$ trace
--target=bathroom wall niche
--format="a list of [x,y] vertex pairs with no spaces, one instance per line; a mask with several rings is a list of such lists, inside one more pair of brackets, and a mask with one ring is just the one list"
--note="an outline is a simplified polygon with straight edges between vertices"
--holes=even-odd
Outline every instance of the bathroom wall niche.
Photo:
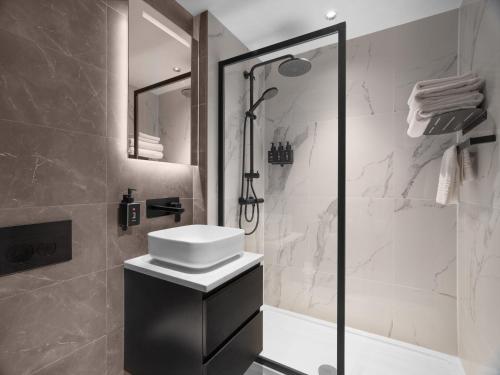
[[192,116],[192,108],[196,108],[196,98],[192,98],[192,82],[191,71],[193,42],[192,36],[160,12],[142,0],[129,0],[129,32],[128,137],[128,156],[132,158],[183,164],[196,164],[197,140],[192,138],[197,137],[197,116]]

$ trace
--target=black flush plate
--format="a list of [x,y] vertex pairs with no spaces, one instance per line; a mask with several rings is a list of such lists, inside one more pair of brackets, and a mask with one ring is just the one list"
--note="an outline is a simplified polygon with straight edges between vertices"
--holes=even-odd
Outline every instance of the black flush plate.
[[0,276],[26,270],[61,262],[72,260],[72,224],[71,220],[63,221],[0,228]]

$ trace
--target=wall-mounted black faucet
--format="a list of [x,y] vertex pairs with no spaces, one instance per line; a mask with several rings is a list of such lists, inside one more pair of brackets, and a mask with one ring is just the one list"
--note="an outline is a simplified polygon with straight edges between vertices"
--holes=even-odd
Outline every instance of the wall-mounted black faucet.
[[179,222],[181,218],[181,215],[185,210],[180,202],[179,197],[174,197],[172,198],[151,199],[146,201],[146,214],[147,218],[152,218],[171,215],[175,215],[175,221]]

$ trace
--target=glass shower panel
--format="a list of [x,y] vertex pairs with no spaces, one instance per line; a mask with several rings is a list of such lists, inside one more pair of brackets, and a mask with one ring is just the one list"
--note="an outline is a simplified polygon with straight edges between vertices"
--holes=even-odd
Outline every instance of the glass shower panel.
[[[226,66],[224,70],[224,164],[223,173],[224,225],[243,228],[246,232],[246,250],[264,254],[264,349],[261,355],[263,365],[273,364],[275,369],[292,369],[299,373],[328,375],[336,374],[337,334],[337,276],[338,160],[338,115],[339,50],[337,34],[324,37]],[[253,96],[249,85],[253,79]]]

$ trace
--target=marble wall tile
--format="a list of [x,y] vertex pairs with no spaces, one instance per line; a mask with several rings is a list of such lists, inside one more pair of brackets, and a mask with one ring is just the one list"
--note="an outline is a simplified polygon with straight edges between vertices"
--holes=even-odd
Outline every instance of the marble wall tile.
[[393,108],[394,98],[394,52],[395,32],[391,30],[376,33],[350,40],[347,44],[347,114],[349,117],[354,116],[365,116],[391,112]]
[[394,107],[395,111],[407,111],[407,100],[414,85],[417,81],[456,75],[457,69],[457,53],[458,11],[454,10],[403,25],[394,28],[395,34],[394,38],[395,46],[395,98]]
[[106,337],[102,337],[78,350],[66,357],[34,373],[37,375],[65,375],[69,374],[76,375],[101,375],[106,373]]
[[70,130],[99,135],[104,135],[106,130],[106,74],[104,70],[92,66],[48,48],[42,48],[37,44],[6,31],[0,29],[0,43],[4,52],[0,56],[0,73],[2,78],[0,82],[0,109],[3,119],[32,123],[42,124],[49,127]]
[[106,320],[107,328],[107,333],[109,333],[123,327],[124,323],[124,270],[123,266],[118,266],[107,270],[106,277],[107,297],[106,295],[107,303],[107,316]]
[[439,206],[433,202],[416,200],[396,200],[395,204],[394,231],[394,248],[396,284],[433,292],[456,300],[456,208],[452,206]]
[[457,355],[457,337],[456,298],[424,290],[402,287],[396,285],[394,288],[394,303],[393,322],[390,337],[441,352],[453,355]]
[[347,192],[348,197],[387,198],[395,197],[395,154],[396,140],[393,123],[394,119],[392,113],[387,113],[369,116],[349,117],[347,121]]
[[123,369],[124,365],[124,333],[123,329],[119,329],[111,333],[108,333],[107,338],[107,375],[122,375],[125,373]]
[[74,279],[28,293],[0,300],[0,367],[1,373],[7,375],[25,373],[31,373],[71,353],[82,346],[95,340],[101,336],[105,329],[105,303],[106,295],[105,272],[101,272]]
[[500,356],[500,346],[497,341],[500,334],[500,322],[498,318],[500,307],[497,296],[500,285],[500,226],[500,210],[465,203],[461,203],[459,211],[459,229],[458,233],[459,243],[458,249],[459,277],[459,352],[468,374],[495,374],[500,368],[498,360]]
[[[0,28],[32,41],[42,48],[49,48],[65,55],[104,69],[106,58],[106,42],[101,36],[106,33],[106,11],[103,2],[99,0],[82,1],[78,0],[53,0],[43,1],[30,0],[26,1],[2,1],[2,12],[0,16]],[[90,18],[94,22],[87,22]]]
[[0,206],[4,208],[34,206],[58,205],[65,204],[104,202],[106,187],[106,156],[104,139],[99,137],[1,120],[0,125],[0,164],[3,172],[0,178],[0,184],[4,186]]
[[391,337],[391,331],[393,327],[393,289],[392,285],[371,280],[353,277],[348,277],[346,283],[346,324],[350,327],[381,335],[382,336]]
[[347,277],[379,281],[389,283],[395,283],[394,244],[394,229],[396,224],[394,217],[394,204],[392,200],[388,199],[348,198],[346,212],[346,248],[348,253],[347,260]]
[[93,204],[89,205],[61,206],[15,209],[6,209],[0,210],[0,227],[39,223],[72,219],[72,257],[71,261],[6,276],[0,277],[0,299],[43,287],[52,284],[105,269],[106,265],[106,204]]

